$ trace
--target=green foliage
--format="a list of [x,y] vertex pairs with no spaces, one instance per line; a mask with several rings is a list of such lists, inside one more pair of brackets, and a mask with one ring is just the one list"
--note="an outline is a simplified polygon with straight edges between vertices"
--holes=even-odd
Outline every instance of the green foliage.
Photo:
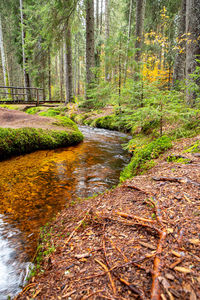
[[140,173],[143,169],[144,168],[149,168],[155,164],[151,161],[150,164],[146,164],[147,162],[152,160],[158,158],[160,154],[164,152],[168,149],[172,147],[171,139],[167,136],[163,136],[145,145],[136,148],[134,152],[134,155],[131,161],[125,168],[122,172],[120,177],[120,181],[123,181],[136,175]]
[[190,162],[190,159],[185,158],[180,156],[181,155],[176,156],[178,155],[171,155],[167,157],[167,161],[169,162],[173,162],[177,163],[186,164]]
[[192,153],[199,153],[200,151],[200,142],[198,139],[196,142],[192,144],[189,148],[184,151],[184,153],[189,153],[187,152]]
[[69,146],[70,145],[75,144],[83,140],[83,136],[81,132],[77,129],[69,132],[63,131],[47,130],[31,128],[12,129],[8,128],[0,128],[0,158],[1,160],[9,157],[13,155],[19,155],[24,153],[28,153],[36,150],[45,149],[53,149],[59,147]]
[[116,115],[113,114],[113,115],[104,116],[96,119],[93,121],[91,125],[98,128],[101,128],[113,130],[118,130],[120,129],[117,123],[117,119]]
[[47,111],[43,111],[38,114],[41,116],[52,117],[56,116],[60,114],[60,110],[58,107],[57,109],[53,108],[49,108]]
[[56,115],[56,119],[58,119],[54,122],[52,124],[59,126],[67,127],[75,130],[78,130],[78,126],[69,118],[66,116],[64,116]]
[[27,109],[26,112],[26,113],[31,114],[36,114],[40,111],[41,111],[42,108],[40,107],[31,107]]

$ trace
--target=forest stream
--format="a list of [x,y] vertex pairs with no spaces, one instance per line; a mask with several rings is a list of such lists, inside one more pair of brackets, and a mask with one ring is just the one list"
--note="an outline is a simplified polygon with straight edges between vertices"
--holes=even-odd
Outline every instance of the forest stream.
[[0,300],[7,299],[8,295],[12,297],[18,293],[24,283],[25,278],[37,247],[37,242],[40,228],[46,224],[54,215],[67,205],[74,205],[77,199],[91,196],[102,192],[110,188],[118,183],[120,172],[130,159],[127,153],[120,144],[127,142],[127,136],[121,133],[108,131],[103,129],[95,129],[87,127],[79,127],[85,137],[84,142],[76,146],[54,150],[39,151],[10,159],[0,163],[0,255]]

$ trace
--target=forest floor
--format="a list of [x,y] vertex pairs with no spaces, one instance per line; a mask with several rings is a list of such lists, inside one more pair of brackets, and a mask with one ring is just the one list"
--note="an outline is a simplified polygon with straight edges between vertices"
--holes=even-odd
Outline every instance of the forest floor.
[[[185,153],[185,149],[190,147],[195,141],[200,140],[200,136],[184,139],[174,143],[174,147],[158,159],[155,167],[145,173],[125,182],[114,189],[99,195],[95,198],[82,200],[59,213],[51,225],[51,229],[40,242],[41,251],[46,254],[41,264],[38,274],[31,278],[28,284],[15,299],[148,299],[188,299],[192,300],[200,299],[200,255],[199,251],[200,237],[200,153]],[[170,162],[166,159],[171,155],[180,156],[188,163]],[[55,247],[55,251],[50,254],[51,247]]]
[[54,125],[55,119],[48,117],[44,117],[36,115],[30,115],[24,112],[16,110],[12,110],[5,108],[1,108],[0,106],[0,127],[5,128],[12,128],[14,129],[28,127],[34,128],[38,128],[54,130],[65,130],[66,132],[67,128],[66,127],[58,126]]

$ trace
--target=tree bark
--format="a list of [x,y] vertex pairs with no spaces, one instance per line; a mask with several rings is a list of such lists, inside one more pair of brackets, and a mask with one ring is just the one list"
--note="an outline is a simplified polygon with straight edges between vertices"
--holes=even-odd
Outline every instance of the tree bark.
[[127,42],[126,57],[125,64],[124,79],[124,84],[125,86],[127,75],[128,59],[128,54],[130,41],[131,31],[132,18],[132,14],[133,0],[130,0],[129,11],[129,16],[128,31],[128,37]]
[[48,83],[49,97],[49,101],[53,100],[52,99],[51,88],[51,58],[50,54],[51,56],[50,50],[50,46],[48,49]]
[[95,79],[94,73],[92,69],[95,65],[94,45],[94,1],[92,0],[86,0],[86,99],[89,99],[88,94],[88,90],[92,88],[94,83],[94,77]]
[[66,37],[64,42],[65,48],[64,54],[65,56],[65,81],[66,93],[65,104],[72,102],[73,98],[73,91],[72,66],[72,58],[71,37],[71,33],[70,28],[67,28],[66,33]]
[[[106,44],[106,48],[108,47],[108,42],[110,33],[109,18],[109,0],[105,0],[105,36]],[[109,67],[108,65],[109,57],[108,49],[105,50],[105,80],[109,81],[110,80]]]
[[1,58],[2,65],[3,75],[4,81],[4,85],[7,86],[7,77],[6,62],[4,47],[3,38],[3,32],[2,28],[1,15],[0,16],[0,42]]
[[60,65],[59,63],[60,67],[59,69],[60,73],[60,97],[61,103],[64,97],[63,96],[63,77],[64,73],[63,60],[63,46],[62,44],[60,51]]
[[143,36],[144,20],[145,12],[146,0],[136,0],[136,39],[135,46],[136,50],[135,57],[136,62],[139,63],[141,60],[142,46]]
[[199,38],[200,26],[200,4],[199,0],[186,0],[186,33],[187,37],[186,54],[186,80],[187,88],[186,95],[187,103],[192,106],[196,103],[195,102],[196,94],[194,90],[192,92],[189,87],[189,85],[195,83],[199,88],[200,86],[200,80],[199,75],[197,79],[192,79],[190,75],[194,72],[197,66],[200,67],[200,63],[196,60],[199,59],[200,51],[200,42]]
[[185,70],[186,50],[186,46],[185,37],[183,36],[186,32],[186,0],[182,0],[181,9],[179,15],[178,31],[178,35],[179,45],[181,49],[178,49],[178,51],[176,55],[174,67],[173,76],[173,87],[176,87],[179,82],[184,80],[185,76]]
[[24,81],[24,86],[26,90],[26,101],[30,101],[31,99],[31,93],[30,89],[28,89],[30,86],[30,80],[29,75],[26,69],[26,65],[28,60],[27,59],[25,55],[25,38],[24,23],[23,8],[23,4],[22,0],[20,0],[20,7],[21,25],[21,30],[22,48],[23,65]]

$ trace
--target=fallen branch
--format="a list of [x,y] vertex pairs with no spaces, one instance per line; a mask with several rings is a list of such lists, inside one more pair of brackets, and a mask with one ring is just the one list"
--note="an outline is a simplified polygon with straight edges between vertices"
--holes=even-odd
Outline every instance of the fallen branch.
[[198,187],[200,187],[200,183],[193,181],[188,178],[180,177],[152,177],[153,180],[158,181],[167,181],[171,182],[186,183],[194,185]]
[[163,244],[166,238],[167,234],[166,230],[164,228],[163,231],[160,232],[160,236],[155,257],[154,260],[154,266],[152,280],[151,296],[151,300],[160,300],[160,287],[159,280],[161,265],[161,260],[160,258],[162,251]]
[[139,295],[141,299],[146,299],[146,298],[143,291],[140,289],[136,287],[132,284],[131,284],[126,280],[117,276],[116,276],[119,280],[121,282],[126,286],[128,287],[130,291],[131,291],[135,294]]
[[114,219],[107,216],[101,216],[102,219],[109,220],[114,222],[121,223],[128,226],[140,226],[149,228],[158,232],[160,232],[160,229],[154,226],[148,224],[140,223],[138,222],[140,221],[135,221],[137,222],[126,220]]
[[117,215],[120,215],[121,217],[135,219],[139,221],[153,223],[155,223],[155,221],[153,220],[140,217],[134,215],[130,215],[126,213],[121,212],[117,212]]
[[134,189],[143,193],[147,195],[149,193],[145,191],[136,186],[132,185],[124,185],[123,187],[127,188]]

